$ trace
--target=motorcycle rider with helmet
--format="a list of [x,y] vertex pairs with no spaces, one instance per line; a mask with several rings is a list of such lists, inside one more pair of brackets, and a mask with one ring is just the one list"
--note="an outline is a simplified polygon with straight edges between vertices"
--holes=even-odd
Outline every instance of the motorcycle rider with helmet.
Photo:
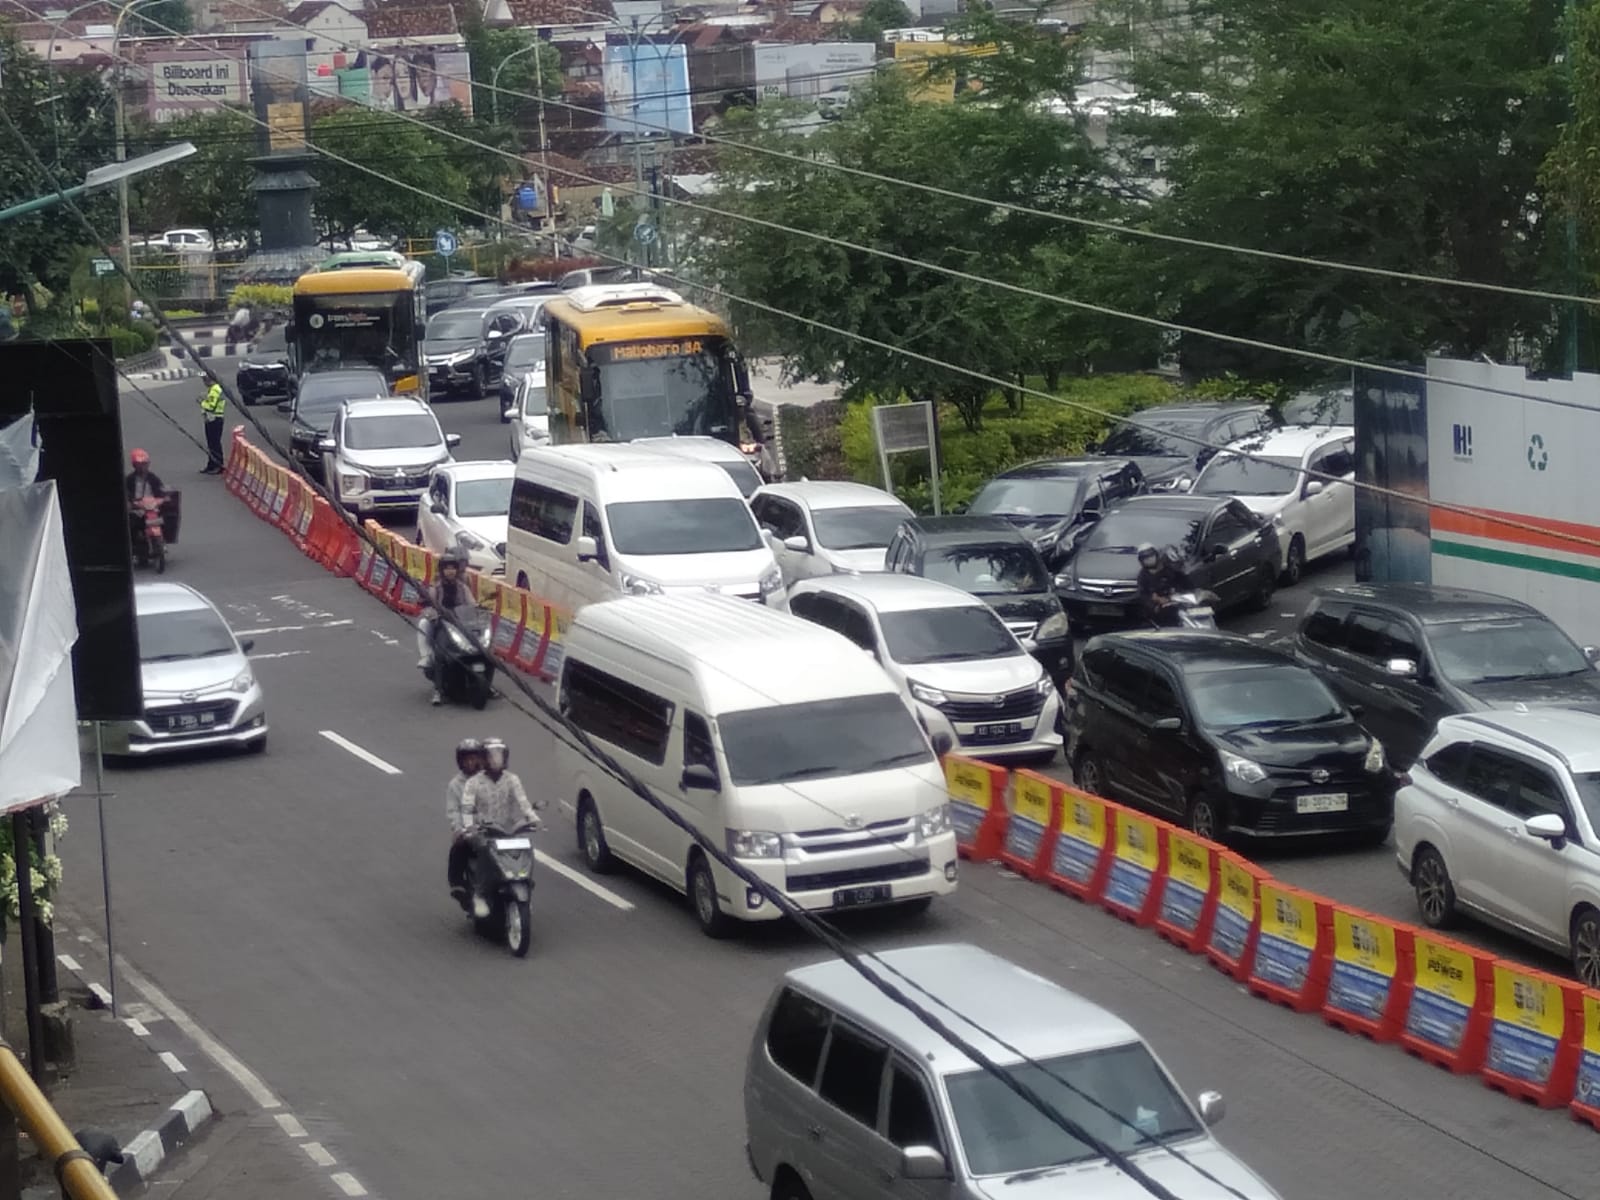
[[458,771],[447,784],[446,799],[446,814],[451,828],[452,838],[448,862],[448,881],[453,896],[464,903],[466,896],[466,869],[472,849],[470,838],[472,823],[464,806],[466,785],[483,770],[483,743],[476,738],[468,737],[459,741],[454,752]]
[[[519,777],[508,770],[509,750],[503,739],[491,736],[482,742],[484,770],[469,779],[463,793],[462,812],[473,857],[483,850],[483,828],[491,827],[508,833],[526,827],[539,828],[540,821]],[[472,897],[473,915],[481,920],[491,913],[487,898],[475,893]]]
[[1160,552],[1153,544],[1146,542],[1138,546],[1137,555],[1140,567],[1137,581],[1141,606],[1150,619],[1159,623],[1162,614],[1172,604],[1174,593],[1188,590],[1191,585],[1187,574],[1173,555]]
[[148,452],[140,448],[134,448],[130,454],[130,470],[125,478],[125,490],[128,502],[128,520],[130,541],[144,562],[143,552],[140,548],[144,546],[146,516],[143,503],[146,499],[162,500],[168,495],[161,479],[150,468],[151,458]]
[[[439,578],[429,590],[428,601],[429,607],[418,624],[419,667],[428,670],[433,665],[434,655],[432,642],[436,624],[442,614],[447,614],[459,621],[461,612],[473,608],[475,601],[464,577],[464,559],[454,551],[443,554],[438,563]],[[431,702],[435,706],[442,704],[442,697],[436,682],[432,693]]]

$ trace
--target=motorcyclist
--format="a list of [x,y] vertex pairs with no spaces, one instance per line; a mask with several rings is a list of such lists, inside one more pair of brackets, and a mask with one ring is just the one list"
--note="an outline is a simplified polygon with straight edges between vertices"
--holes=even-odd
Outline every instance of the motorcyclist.
[[[507,833],[527,827],[538,829],[540,822],[518,776],[508,771],[509,751],[505,742],[496,736],[483,740],[483,771],[469,779],[464,790],[462,802],[463,819],[468,829],[467,836],[474,855],[482,850],[482,829],[493,828]],[[474,917],[482,918],[489,916],[490,908],[486,897],[475,894],[472,899]]]
[[1147,542],[1138,546],[1137,553],[1140,569],[1137,581],[1141,606],[1150,619],[1157,620],[1172,603],[1174,593],[1187,590],[1191,587],[1189,578],[1174,555],[1161,553],[1153,544]]
[[147,498],[161,499],[166,496],[166,491],[160,478],[150,468],[151,459],[147,451],[136,447],[130,454],[131,469],[125,478],[125,488],[129,506],[129,536],[136,548],[143,544],[145,518],[141,502]]
[[[419,667],[428,670],[433,664],[433,633],[441,613],[460,621],[463,613],[468,611],[476,604],[463,575],[464,562],[461,557],[452,552],[441,557],[438,565],[439,577],[429,590],[428,607],[418,625]],[[442,697],[436,682],[430,703],[437,705],[442,704]]]
[[466,900],[466,869],[472,850],[471,839],[472,823],[464,806],[464,793],[469,782],[483,770],[483,744],[479,739],[470,737],[459,741],[454,752],[458,770],[448,783],[446,793],[446,814],[451,828],[452,838],[448,862],[448,880],[452,895],[462,902]]

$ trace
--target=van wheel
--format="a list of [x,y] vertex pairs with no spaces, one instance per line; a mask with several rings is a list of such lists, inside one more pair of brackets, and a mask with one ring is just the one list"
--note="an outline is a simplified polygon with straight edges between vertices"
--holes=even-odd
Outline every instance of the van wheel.
[[1300,581],[1306,564],[1306,551],[1304,539],[1297,533],[1291,541],[1286,554],[1285,566],[1280,579],[1284,587],[1292,587]]
[[784,1169],[774,1183],[770,1200],[812,1200],[810,1193],[798,1176],[790,1170]]
[[721,910],[716,891],[715,878],[703,854],[697,852],[691,859],[688,867],[686,884],[693,911],[703,933],[715,939],[727,938],[732,932],[732,920]]
[[1456,897],[1446,864],[1440,854],[1432,846],[1424,845],[1416,851],[1412,868],[1412,880],[1419,912],[1423,922],[1429,929],[1446,929],[1454,922],[1456,909]]
[[1256,611],[1267,611],[1270,607],[1275,593],[1277,573],[1271,565],[1264,565],[1261,569],[1257,590],[1252,602],[1252,608]]
[[615,860],[608,847],[601,819],[591,798],[586,795],[580,800],[578,812],[577,825],[579,847],[587,867],[594,874],[609,874],[615,869]]
[[529,591],[528,578],[525,572],[519,572],[516,584],[517,589],[524,591]]

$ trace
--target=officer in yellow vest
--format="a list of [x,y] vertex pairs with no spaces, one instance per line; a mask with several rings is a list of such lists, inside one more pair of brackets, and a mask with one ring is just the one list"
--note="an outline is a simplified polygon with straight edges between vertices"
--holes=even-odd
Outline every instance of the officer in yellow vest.
[[225,416],[225,399],[221,385],[213,381],[198,401],[203,415],[209,459],[201,474],[221,474],[224,468],[223,449],[223,431]]

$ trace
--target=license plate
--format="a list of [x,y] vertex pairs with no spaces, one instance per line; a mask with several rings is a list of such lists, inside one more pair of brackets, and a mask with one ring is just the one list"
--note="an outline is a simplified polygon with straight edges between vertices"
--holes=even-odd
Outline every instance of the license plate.
[[1090,604],[1087,611],[1092,616],[1119,617],[1123,615],[1123,609],[1121,605],[1101,604]]
[[975,726],[975,736],[982,737],[1000,737],[1019,736],[1022,732],[1022,725],[1017,722],[1005,722],[1007,723],[982,724]]
[[497,839],[494,843],[495,849],[503,851],[525,850],[531,849],[531,841],[528,837],[521,838]]
[[190,730],[214,725],[216,719],[214,713],[204,713],[199,715],[183,714],[167,718],[169,728],[177,730]]
[[1188,616],[1197,619],[1214,619],[1214,610],[1209,606],[1193,606],[1186,610]]
[[870,885],[850,888],[836,889],[833,894],[833,907],[842,908],[885,902],[891,899],[891,886],[886,885]]
[[1349,806],[1348,793],[1324,793],[1303,795],[1296,798],[1296,812],[1302,814],[1337,812],[1347,811]]

